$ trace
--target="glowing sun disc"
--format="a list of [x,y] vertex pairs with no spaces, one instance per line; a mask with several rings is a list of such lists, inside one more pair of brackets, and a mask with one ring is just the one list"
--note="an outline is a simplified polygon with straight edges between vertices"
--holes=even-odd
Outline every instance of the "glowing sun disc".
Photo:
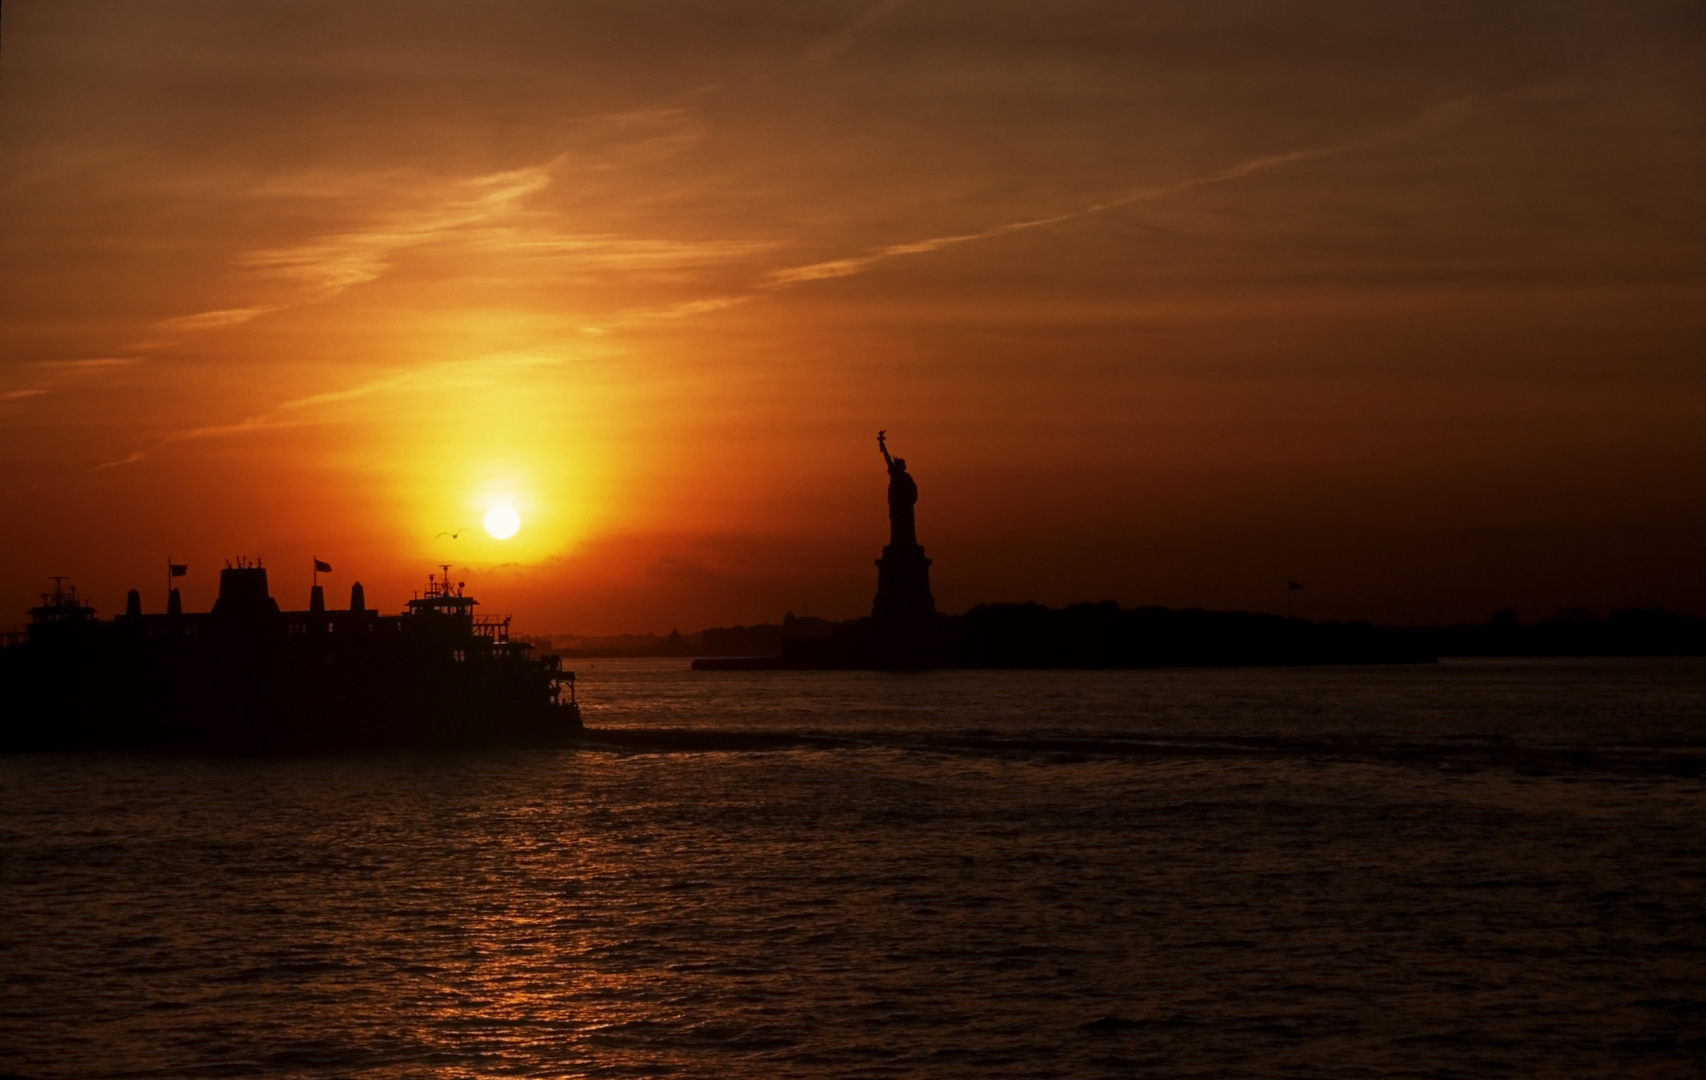
[[518,512],[512,506],[501,504],[490,508],[484,517],[483,524],[485,529],[492,538],[503,540],[514,536],[519,529],[521,522]]

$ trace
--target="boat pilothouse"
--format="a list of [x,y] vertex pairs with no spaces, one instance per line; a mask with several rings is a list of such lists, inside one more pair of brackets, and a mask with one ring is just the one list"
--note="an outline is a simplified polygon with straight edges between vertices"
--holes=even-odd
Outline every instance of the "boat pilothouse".
[[399,622],[399,628],[418,638],[430,639],[449,649],[453,660],[460,663],[468,660],[473,638],[481,638],[483,647],[475,650],[485,657],[493,654],[491,647],[501,641],[507,644],[509,616],[474,616],[473,608],[480,602],[463,594],[464,582],[451,582],[448,564],[440,564],[441,575],[429,575],[426,587],[406,603],[406,613]]
[[425,587],[406,603],[407,614],[400,618],[405,631],[447,643],[453,663],[522,663],[536,666],[549,674],[553,702],[579,719],[579,709],[575,694],[575,674],[561,669],[560,658],[549,655],[529,660],[530,643],[510,640],[511,615],[477,614],[473,610],[480,602],[465,594],[466,582],[452,581],[451,564],[439,564],[439,574],[429,574]]
[[348,609],[326,606],[323,586],[314,583],[306,610],[283,610],[270,595],[264,566],[240,559],[221,570],[219,597],[209,612],[183,612],[172,588],[165,613],[144,613],[138,592],[132,589],[123,614],[105,621],[61,578],[32,611],[29,632],[0,639],[0,697],[19,706],[0,716],[0,750],[109,746],[187,746],[256,749],[310,749],[550,739],[581,727],[573,676],[554,655],[531,656],[531,643],[510,640],[511,616],[476,614],[477,603],[443,564],[399,615],[384,615],[367,605],[361,584],[352,584]]
[[52,590],[40,594],[43,603],[29,610],[30,620],[27,630],[0,632],[0,647],[21,646],[29,641],[46,645],[50,642],[72,640],[87,632],[87,628],[98,623],[95,608],[79,597],[75,585],[68,585],[66,576],[54,576],[49,578],[53,583]]
[[480,602],[464,594],[465,582],[451,582],[450,564],[440,564],[441,575],[429,575],[426,587],[405,605],[409,614],[424,620],[416,626],[430,627],[455,634],[470,634],[486,640],[495,655],[531,648],[528,644],[510,642],[509,631],[513,616],[476,614],[472,609]]
[[52,590],[41,594],[42,604],[30,610],[32,634],[39,627],[44,629],[59,626],[92,622],[95,617],[95,608],[79,599],[75,585],[66,585],[67,576],[55,576],[50,578],[54,585]]
[[[405,604],[411,613],[430,615],[472,615],[471,610],[479,601],[464,595],[465,582],[450,583],[450,564],[440,564],[441,575],[429,574],[426,588]],[[504,617],[504,624],[507,630],[508,617]]]

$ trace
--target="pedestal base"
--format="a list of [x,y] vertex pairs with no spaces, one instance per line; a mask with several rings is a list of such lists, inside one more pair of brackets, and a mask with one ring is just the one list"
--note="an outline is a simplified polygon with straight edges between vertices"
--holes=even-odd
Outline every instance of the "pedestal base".
[[872,618],[880,622],[902,624],[930,620],[936,613],[929,583],[929,570],[932,560],[926,558],[921,545],[891,545],[884,547],[882,557],[875,562],[879,571],[878,590],[873,603]]

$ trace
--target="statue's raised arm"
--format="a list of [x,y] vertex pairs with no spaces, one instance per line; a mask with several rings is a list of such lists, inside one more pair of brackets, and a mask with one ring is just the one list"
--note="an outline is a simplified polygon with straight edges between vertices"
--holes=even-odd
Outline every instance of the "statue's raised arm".
[[886,429],[878,432],[877,439],[880,451],[887,465],[892,471],[894,460],[890,455],[886,448]]

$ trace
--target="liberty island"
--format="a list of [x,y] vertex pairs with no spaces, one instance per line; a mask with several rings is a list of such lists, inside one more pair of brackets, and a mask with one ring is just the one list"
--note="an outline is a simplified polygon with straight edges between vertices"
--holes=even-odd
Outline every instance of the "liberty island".
[[981,604],[956,617],[939,613],[932,594],[928,572],[933,563],[918,540],[916,516],[919,488],[904,459],[890,455],[885,429],[876,436],[888,477],[889,541],[876,561],[878,580],[870,616],[837,624],[828,636],[782,638],[780,655],[765,657],[707,657],[693,661],[694,670],[822,670],[965,668],[1075,668],[1224,667],[1343,663],[1425,663],[1437,658],[1417,633],[1358,623],[1312,623],[1301,619],[1245,612],[1176,611],[1157,607],[1126,609],[1111,601],[1052,609],[1033,603]]

